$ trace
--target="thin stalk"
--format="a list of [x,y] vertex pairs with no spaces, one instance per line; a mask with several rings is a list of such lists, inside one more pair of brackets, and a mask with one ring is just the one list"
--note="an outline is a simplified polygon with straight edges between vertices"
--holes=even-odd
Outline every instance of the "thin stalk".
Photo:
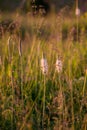
[[[38,84],[39,72],[39,62],[40,58],[39,60],[40,50],[40,43],[38,43],[37,50],[38,54],[37,52],[36,65],[36,70],[37,68],[36,75],[36,91],[38,94]],[[39,130],[40,123],[41,122],[38,122],[37,127]],[[37,100],[37,102],[39,106],[39,102]],[[37,114],[37,120],[39,118]]]
[[[76,18],[77,30],[77,44],[79,40],[78,37],[79,39],[78,35],[79,31],[78,28],[79,30],[78,26],[79,22],[78,16],[77,14]],[[76,9],[78,9],[78,0],[76,0]]]
[[[37,78],[36,76],[36,84],[38,83],[38,79],[39,67],[39,60],[40,50],[40,46],[38,42],[37,50],[35,51],[37,51],[36,64],[36,69],[37,69],[36,74]],[[37,93],[38,88],[36,85],[36,91]]]
[[45,100],[46,94],[45,96],[46,92],[46,88],[45,79],[45,74],[44,76],[44,85],[43,98],[43,121],[42,119],[43,130],[44,130],[44,125],[45,113]]
[[[23,64],[22,57],[23,59],[22,54],[22,42],[20,38],[19,39],[19,49],[18,47],[19,52],[19,56],[20,64],[19,62],[20,68],[20,93],[21,107],[21,118],[23,119],[22,115],[23,116],[24,105],[23,92]],[[22,121],[22,120],[21,119],[21,121]]]
[[74,109],[73,105],[74,107],[73,100],[73,90],[72,81],[70,79],[69,83],[70,82],[69,84],[71,89],[71,104],[72,108],[71,106],[72,118],[72,130],[76,129],[74,127]]
[[14,96],[15,98],[14,93],[14,87],[13,80],[13,76],[11,74],[11,78],[12,90],[12,127],[11,125],[12,130],[13,130],[14,120]]
[[[14,97],[15,99],[14,87],[13,74],[12,65],[14,52],[14,44],[12,42],[11,44],[13,44],[11,49],[13,50],[10,50],[10,41],[11,38],[9,36],[8,43],[8,59],[10,60],[11,74],[11,79],[12,93],[12,119],[11,130],[15,129],[13,128],[14,122]],[[11,54],[11,52],[12,52],[12,53]]]
[[22,101],[22,106],[23,104],[23,74],[22,61],[22,43],[20,38],[19,40],[19,52],[20,64],[20,70],[21,68],[20,77],[21,78],[20,85],[21,85],[20,90],[21,97]]
[[76,0],[76,6],[78,9],[78,0]]
[[7,47],[8,45],[8,58],[10,58],[10,36],[8,39]]
[[71,69],[71,60],[69,60],[69,82],[70,94],[71,98],[70,96],[71,100],[71,108],[72,120],[72,130],[76,129],[74,127],[74,109],[73,105],[74,107],[73,98],[73,87],[71,77],[72,74]]
[[84,83],[83,88],[83,97],[84,95],[86,85],[86,81],[87,75],[85,75]]
[[22,61],[22,55],[20,58],[21,70],[21,94],[22,104],[23,106],[23,74]]
[[[60,113],[59,117],[60,116],[60,120],[59,120],[59,130],[63,129],[61,128],[63,125],[61,125],[62,119],[64,117],[62,115],[63,115],[63,104],[61,104],[62,105],[62,109],[61,109],[62,114]],[[61,75],[59,75],[59,86],[60,87],[59,90],[62,95],[63,96],[63,89],[62,89],[62,85],[61,85]],[[62,97],[63,98],[63,97]],[[59,99],[58,99],[59,100]],[[63,99],[62,99],[63,100]],[[63,102],[62,102],[63,103]]]
[[85,123],[85,130],[87,130],[86,128],[87,128]]
[[79,27],[78,26],[79,22],[78,15],[76,19],[77,23],[77,44],[79,41]]
[[[9,55],[11,57],[11,63],[10,63],[10,66],[11,66],[11,85],[12,85],[12,130],[15,128],[13,127],[14,126],[14,100],[15,100],[15,92],[14,92],[14,80],[13,80],[13,70],[12,70],[13,55],[14,55],[14,43],[12,47],[12,55],[11,54]],[[9,44],[9,47],[10,47],[10,44]],[[8,48],[9,49],[9,48]],[[9,51],[10,51],[10,50]],[[10,53],[10,52],[9,53]]]

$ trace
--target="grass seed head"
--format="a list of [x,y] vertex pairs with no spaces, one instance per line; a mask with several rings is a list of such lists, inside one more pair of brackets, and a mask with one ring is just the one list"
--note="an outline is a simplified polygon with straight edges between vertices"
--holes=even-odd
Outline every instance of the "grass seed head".
[[19,40],[19,46],[18,49],[20,58],[22,55],[22,43],[20,38]]

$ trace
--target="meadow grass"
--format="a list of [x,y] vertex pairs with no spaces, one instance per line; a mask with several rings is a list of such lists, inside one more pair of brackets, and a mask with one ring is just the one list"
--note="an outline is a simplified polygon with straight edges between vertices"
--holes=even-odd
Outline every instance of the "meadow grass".
[[[73,26],[76,32],[76,25],[77,25],[75,16],[70,19],[70,16],[65,17],[61,14],[57,15],[51,15],[45,18],[43,17],[34,17],[30,15],[26,15],[26,20],[24,16],[15,15],[15,14],[9,17],[16,20],[20,23],[20,28],[18,34],[10,35],[7,31],[0,40],[0,129],[3,130],[64,130],[87,130],[87,41],[86,37],[87,33],[86,30],[87,24],[85,19],[87,19],[86,16],[82,16],[79,21],[79,30],[78,35],[79,37],[78,42],[75,38],[77,34],[72,31]],[[48,65],[48,72],[45,76],[42,72],[40,62],[41,64],[41,59],[44,52]],[[56,70],[56,62],[58,55],[62,62],[62,72],[58,73]]]

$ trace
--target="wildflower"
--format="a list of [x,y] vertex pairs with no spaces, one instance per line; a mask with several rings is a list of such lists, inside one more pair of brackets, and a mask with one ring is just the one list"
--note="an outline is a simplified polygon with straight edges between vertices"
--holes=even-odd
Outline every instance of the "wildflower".
[[76,13],[75,11],[76,16],[80,16],[80,9],[78,8],[76,8]]
[[63,68],[62,61],[59,57],[56,61],[56,70],[58,73],[62,72],[62,66]]
[[41,62],[41,69],[43,74],[47,74],[48,72],[48,64],[46,58],[42,57]]

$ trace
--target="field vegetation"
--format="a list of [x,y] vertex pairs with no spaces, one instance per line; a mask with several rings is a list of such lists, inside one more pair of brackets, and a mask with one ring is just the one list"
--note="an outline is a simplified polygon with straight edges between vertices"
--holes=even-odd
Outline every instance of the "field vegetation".
[[87,15],[86,13],[82,15],[77,19],[73,11],[67,14],[68,10],[66,7],[57,14],[52,13],[45,17],[37,16],[33,16],[29,13],[23,15],[18,13],[6,14],[1,13],[0,18],[1,21],[9,19],[13,20],[17,25],[13,31],[9,31],[9,27],[4,30],[3,33],[1,31],[0,44],[0,130],[87,130]]

